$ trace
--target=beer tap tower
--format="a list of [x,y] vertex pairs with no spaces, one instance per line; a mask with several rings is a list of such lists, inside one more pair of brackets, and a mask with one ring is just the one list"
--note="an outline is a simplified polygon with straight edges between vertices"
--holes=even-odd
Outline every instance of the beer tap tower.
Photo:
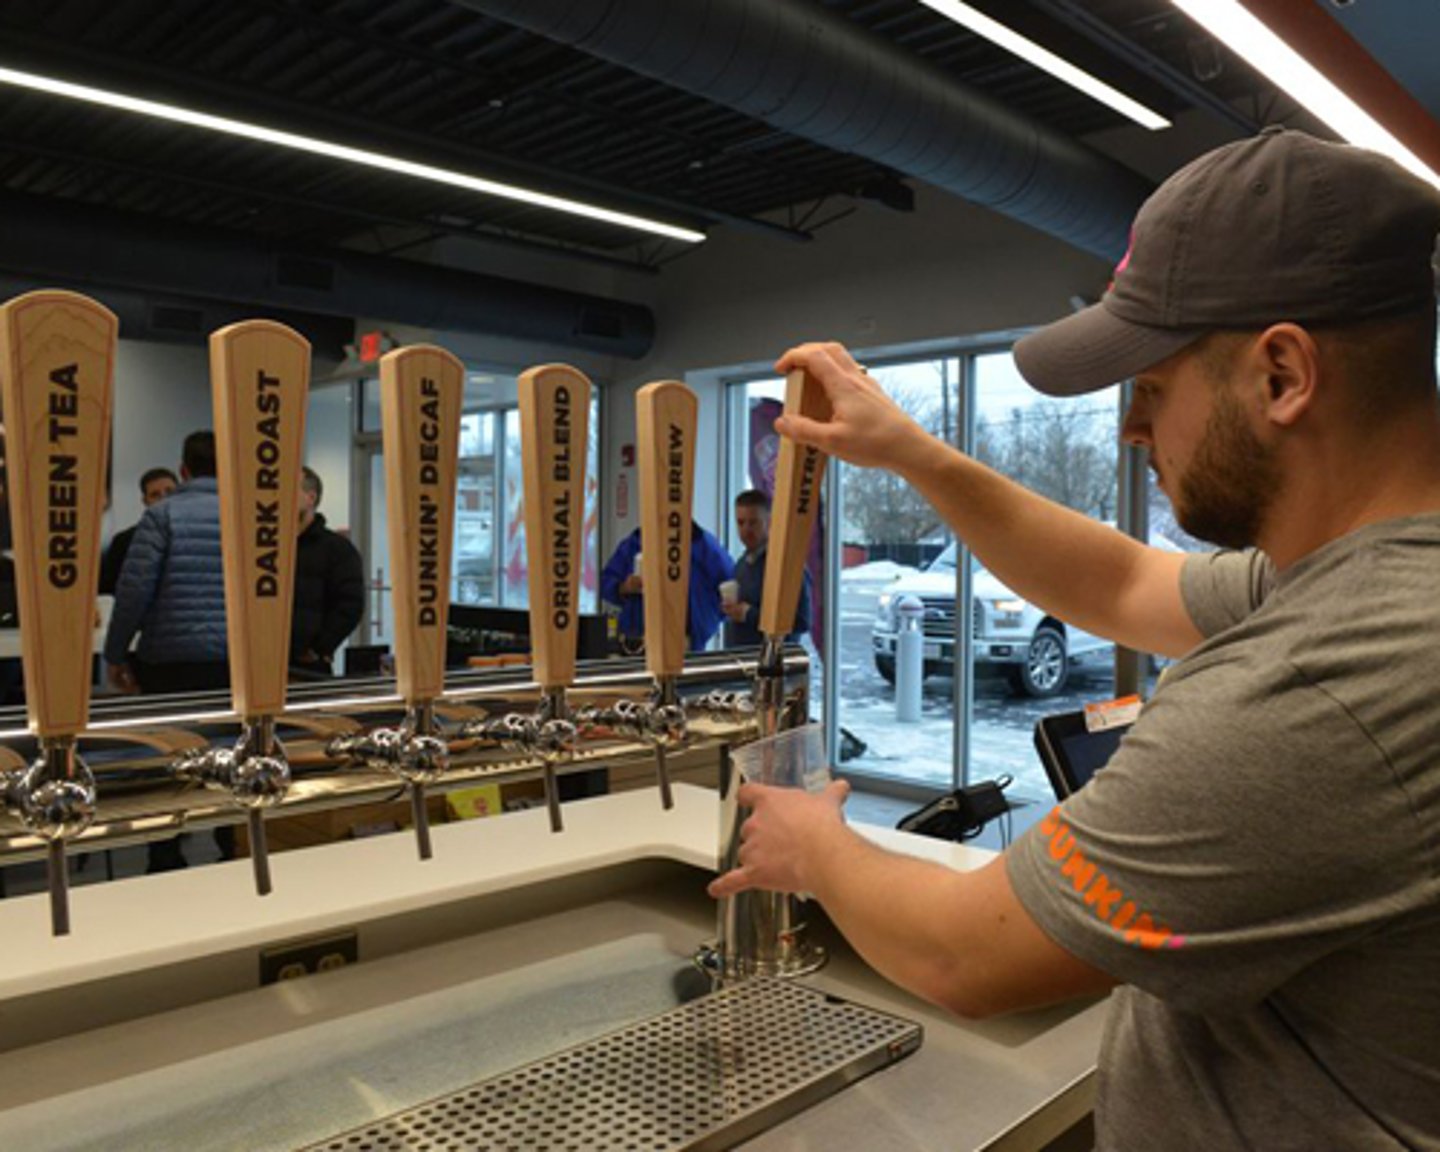
[[210,348],[232,703],[242,722],[241,736],[233,750],[217,750],[177,761],[176,772],[228,790],[246,812],[255,884],[260,896],[272,890],[262,810],[280,803],[289,787],[290,770],[275,732],[275,720],[285,709],[291,631],[300,479],[310,364],[310,344],[294,330],[272,321],[250,320],[211,333]]
[[565,692],[574,679],[578,636],[578,583],[583,558],[584,504],[591,384],[584,374],[569,366],[556,364],[529,369],[518,378],[529,590],[529,610],[533,671],[542,694],[540,706],[527,731],[527,745],[542,758],[545,770],[545,792],[553,832],[563,829],[556,766],[573,755],[577,735]]
[[460,422],[465,374],[462,362],[448,351],[431,345],[417,345],[391,351],[380,360],[381,407],[387,496],[387,524],[394,590],[396,674],[399,690],[408,710],[400,728],[372,733],[369,765],[396,773],[408,782],[420,859],[431,859],[432,851],[424,788],[440,776],[449,764],[449,745],[438,735],[433,702],[443,693]]
[[82,833],[96,814],[95,779],[77,752],[76,743],[88,721],[100,540],[112,414],[112,373],[118,325],[115,315],[91,299],[65,291],[36,291],[19,297],[0,307],[0,371],[25,687],[29,726],[40,742],[40,756],[32,765],[4,776],[5,801],[46,844],[52,930],[56,937],[70,933],[65,841]]
[[691,561],[692,501],[699,400],[687,386],[677,381],[662,381],[643,386],[636,394],[641,523],[645,650],[647,669],[655,679],[654,699],[634,709],[640,736],[654,745],[658,785],[664,809],[673,808],[666,749],[684,741],[687,715],[677,695],[677,680],[683,669],[687,640],[687,618]]
[[[787,725],[783,648],[786,636],[792,629],[818,509],[826,458],[820,451],[781,437],[772,502],[772,518],[759,618],[763,641],[757,666],[754,704],[761,737],[773,737]],[[800,975],[818,968],[825,960],[823,951],[805,942],[798,897],[775,893],[749,891],[719,901],[717,954],[711,961],[723,979]],[[738,805],[739,779],[722,780],[721,874],[738,865],[739,832],[750,812]],[[801,369],[787,376],[784,412],[824,421],[830,414],[830,404],[822,386]]]
[[466,725],[464,736],[494,741],[542,760],[544,784],[552,831],[564,829],[558,790],[558,765],[572,757],[578,740],[577,724],[566,699],[566,690],[574,680],[578,634],[578,580],[583,559],[584,503],[591,383],[583,373],[567,365],[555,364],[534,367],[521,374],[518,384],[529,595],[529,616],[533,674],[542,694],[534,715],[511,714]]

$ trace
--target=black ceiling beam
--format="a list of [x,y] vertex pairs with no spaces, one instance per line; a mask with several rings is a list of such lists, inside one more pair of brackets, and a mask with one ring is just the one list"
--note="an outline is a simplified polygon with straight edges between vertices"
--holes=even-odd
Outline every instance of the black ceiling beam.
[[[453,145],[425,134],[278,97],[271,93],[219,81],[213,77],[137,61],[73,45],[60,46],[48,38],[6,28],[2,42],[8,66],[27,71],[58,70],[71,82],[124,85],[131,94],[174,103],[200,92],[224,104],[226,115],[256,115],[257,111],[283,121],[267,125],[315,135],[338,133],[354,146],[409,153],[412,158],[457,168],[490,167],[489,178],[540,180],[552,194],[574,196],[576,187],[607,197],[613,210],[656,209],[690,218],[673,223],[704,221],[729,225],[795,241],[810,241],[811,235],[761,220],[649,193],[615,187],[589,176],[558,171],[532,162],[497,156],[472,148],[456,149]],[[496,199],[472,194],[488,202]]]
[[1259,131],[1260,125],[1200,83],[1140,46],[1091,13],[1085,5],[1073,0],[1029,0],[1033,6],[1101,46],[1134,69],[1143,73],[1194,107],[1207,111],[1251,135]]
[[477,239],[520,250],[559,256],[634,273],[653,275],[659,271],[655,266],[581,248],[490,231],[482,226],[469,227],[447,224],[431,213],[411,218],[377,212],[335,202],[248,186],[244,188],[171,169],[157,171],[152,164],[129,163],[31,142],[19,143],[11,141],[8,148],[15,153],[145,178],[177,183],[246,199],[255,199],[354,219],[368,224],[414,229],[419,228],[467,239]]
[[361,44],[391,58],[397,57],[467,76],[482,83],[494,83],[500,99],[508,102],[518,94],[532,96],[583,114],[634,135],[644,135],[672,140],[698,155],[734,156],[765,176],[783,180],[810,195],[805,177],[782,165],[756,157],[742,147],[721,146],[718,150],[707,140],[631,110],[619,110],[594,99],[530,78],[524,78],[490,64],[479,64],[375,32],[359,22],[337,20],[325,14],[297,8],[277,0],[250,0],[251,5],[271,12],[290,26],[323,32],[327,36]]

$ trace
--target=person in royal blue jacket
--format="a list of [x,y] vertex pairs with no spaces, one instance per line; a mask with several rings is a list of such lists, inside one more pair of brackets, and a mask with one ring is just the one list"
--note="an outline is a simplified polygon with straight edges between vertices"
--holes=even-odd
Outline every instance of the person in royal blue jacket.
[[[690,575],[687,620],[687,638],[690,651],[702,651],[719,629],[722,619],[720,584],[733,578],[734,568],[732,559],[714,535],[692,520]],[[638,527],[622,540],[607,562],[601,574],[600,589],[602,599],[620,608],[619,629],[622,645],[631,651],[639,651],[643,644],[644,624],[642,581],[635,561],[643,546]]]

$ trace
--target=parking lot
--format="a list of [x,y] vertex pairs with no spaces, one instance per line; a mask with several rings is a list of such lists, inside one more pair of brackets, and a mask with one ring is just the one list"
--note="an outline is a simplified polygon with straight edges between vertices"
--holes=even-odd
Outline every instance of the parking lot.
[[[865,745],[863,753],[843,762],[846,771],[892,777],[943,788],[950,788],[954,748],[954,680],[931,675],[924,683],[921,722],[907,724],[896,719],[895,689],[878,674],[871,653],[870,629],[879,592],[878,586],[842,583],[841,646],[839,665],[839,725]],[[1073,710],[1113,695],[1108,662],[1092,668],[1074,671],[1063,693],[1041,701],[1017,695],[1001,675],[983,667],[974,684],[974,721],[970,736],[970,778],[975,781],[1010,774],[1015,780],[1007,795],[1041,802],[1052,795],[1033,748],[1034,723],[1044,715]]]

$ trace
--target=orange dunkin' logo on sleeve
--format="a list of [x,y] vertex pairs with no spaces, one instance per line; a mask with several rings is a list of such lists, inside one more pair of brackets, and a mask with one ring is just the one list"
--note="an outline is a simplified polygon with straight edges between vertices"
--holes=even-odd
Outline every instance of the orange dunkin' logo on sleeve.
[[1040,823],[1039,832],[1046,841],[1048,858],[1058,866],[1060,878],[1070,883],[1086,904],[1101,921],[1121,934],[1125,943],[1151,949],[1184,947],[1185,938],[1140,909],[1094,862],[1087,859],[1078,847],[1073,830],[1062,819],[1060,809],[1056,806]]

